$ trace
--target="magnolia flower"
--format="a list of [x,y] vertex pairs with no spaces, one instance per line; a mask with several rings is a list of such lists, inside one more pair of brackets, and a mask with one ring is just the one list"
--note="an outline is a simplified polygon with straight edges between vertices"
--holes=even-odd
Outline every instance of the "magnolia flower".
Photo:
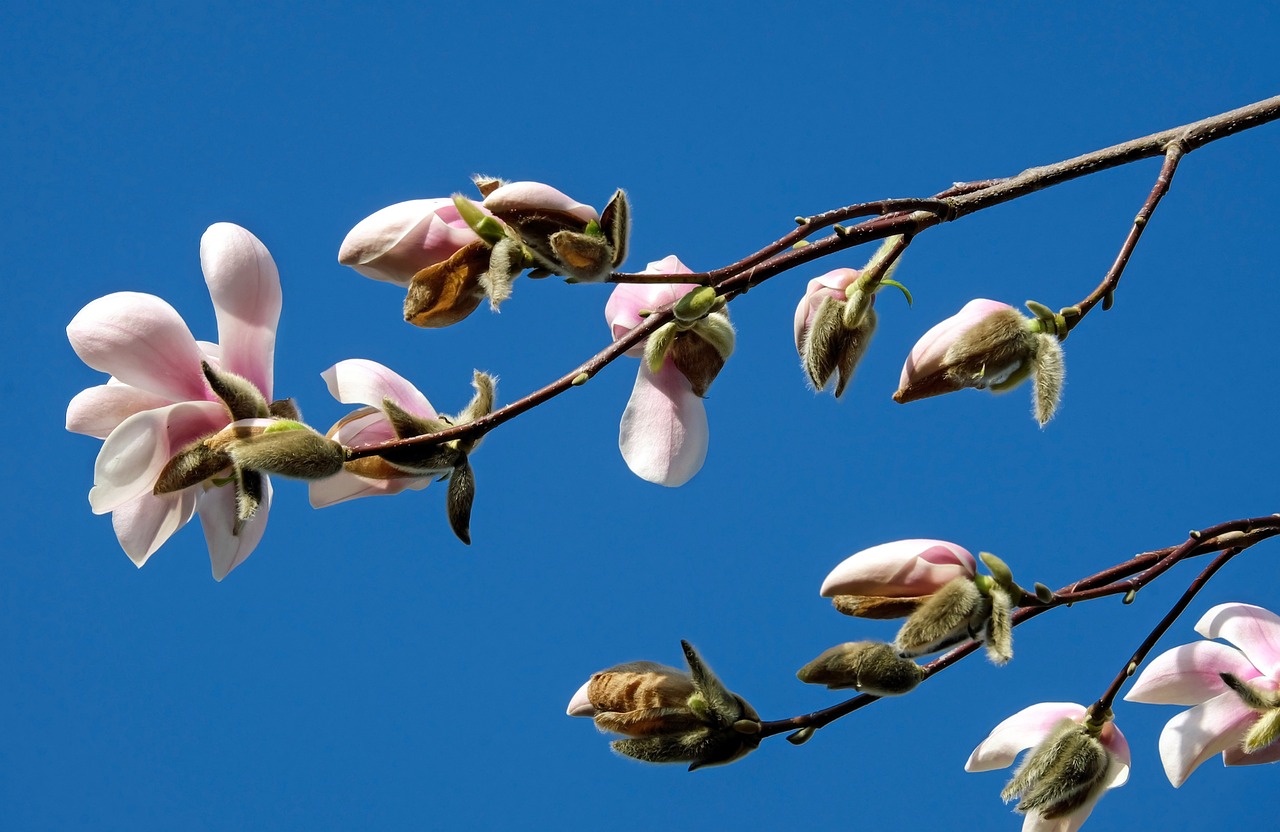
[[550,273],[560,274],[579,282],[600,282],[625,260],[630,230],[630,211],[625,192],[617,190],[601,214],[592,207],[576,201],[551,186],[536,182],[504,183],[486,195],[482,205],[512,230],[539,267]]
[[831,571],[822,584],[820,596],[832,598],[837,609],[848,614],[872,618],[896,618],[910,613],[928,596],[932,595],[957,578],[972,579],[976,573],[976,561],[972,554],[961,546],[944,541],[927,539],[909,539],[877,545],[851,555]]
[[1002,721],[972,753],[965,765],[965,771],[979,772],[1009,767],[1020,752],[1033,747],[1002,794],[1006,802],[1021,797],[1017,810],[1026,814],[1022,832],[1075,832],[1086,820],[1103,791],[1123,785],[1128,779],[1131,752],[1123,735],[1110,720],[1100,726],[1088,722],[1086,708],[1076,703],[1054,702],[1033,705]]
[[1060,398],[1065,373],[1061,347],[1057,336],[1042,331],[1042,319],[1028,319],[1008,304],[977,298],[965,305],[960,312],[931,328],[914,346],[904,366],[895,400],[903,403],[971,387],[1001,392],[1012,388],[1030,376],[1034,379],[1034,417],[1042,426],[1052,418]]
[[1195,630],[1207,639],[1223,638],[1235,644],[1235,648],[1216,641],[1201,641],[1173,648],[1150,661],[1124,699],[1136,702],[1195,706],[1171,718],[1160,735],[1159,751],[1169,781],[1178,788],[1199,765],[1220,752],[1225,765],[1236,766],[1280,761],[1280,742],[1276,742],[1276,723],[1280,718],[1280,617],[1259,607],[1236,602],[1214,606],[1196,623]]
[[394,283],[407,288],[414,275],[423,269],[445,261],[465,246],[480,239],[463,220],[451,197],[405,201],[383,208],[358,223],[347,235],[340,248],[338,260],[366,277]]
[[826,387],[832,375],[838,373],[834,393],[838,398],[843,394],[876,329],[877,321],[873,294],[867,297],[855,320],[846,323],[844,314],[849,302],[847,291],[861,277],[861,271],[842,267],[810,280],[794,315],[794,327],[796,347],[807,375],[816,390],[820,391]]
[[[643,359],[620,425],[619,447],[630,470],[644,480],[671,487],[683,485],[701,469],[707,452],[710,433],[702,397],[727,353],[722,346],[713,346],[698,335],[696,322],[693,330],[678,332],[669,328],[660,366],[655,370],[643,344],[632,347],[626,354]],[[674,303],[699,286],[695,284],[618,284],[606,304],[605,315],[616,341],[642,322],[641,312]],[[687,274],[692,272],[673,255],[648,264],[644,274]],[[722,312],[709,314],[703,321],[716,317],[715,325],[727,330],[731,350],[732,330]],[[697,350],[711,361],[681,360]],[[676,348],[682,342],[689,344],[692,349]],[[659,336],[655,332],[647,341],[652,341]]]
[[600,730],[622,734],[628,738],[611,742],[614,751],[632,758],[654,763],[689,762],[689,770],[732,762],[758,747],[761,725],[757,712],[740,695],[730,692],[705,664],[691,645],[682,643],[689,672],[648,661],[626,663],[594,674],[573,696],[567,708],[568,716],[591,717]]
[[200,259],[217,317],[219,344],[198,343],[176,311],[163,300],[151,295],[123,291],[95,300],[82,309],[66,328],[72,347],[86,364],[111,376],[106,384],[81,391],[67,407],[67,430],[106,439],[96,461],[90,501],[94,513],[111,513],[116,536],[125,552],[139,567],[198,510],[208,545],[214,578],[220,580],[252,553],[264,532],[272,493],[266,478],[255,515],[241,523],[234,489],[207,482],[161,496],[153,493],[159,474],[178,451],[197,440],[217,433],[232,423],[232,414],[207,383],[202,361],[243,378],[267,401],[271,400],[275,332],[282,305],[278,271],[265,246],[247,230],[225,222],[211,226],[201,238]]
[[[351,449],[365,448],[394,440],[436,433],[451,426],[468,423],[489,413],[493,406],[496,382],[490,375],[476,371],[474,377],[475,396],[464,410],[455,417],[437,413],[425,396],[405,379],[377,362],[351,358],[334,365],[322,374],[335,398],[344,403],[361,403],[371,405],[346,416],[331,428],[327,437]],[[406,489],[423,489],[437,478],[449,480],[446,506],[451,527],[463,543],[470,543],[470,520],[475,483],[468,456],[480,443],[480,439],[460,439],[421,449],[407,448],[347,461],[340,472],[330,478],[311,482],[309,499],[316,509],[359,497],[399,493]]]

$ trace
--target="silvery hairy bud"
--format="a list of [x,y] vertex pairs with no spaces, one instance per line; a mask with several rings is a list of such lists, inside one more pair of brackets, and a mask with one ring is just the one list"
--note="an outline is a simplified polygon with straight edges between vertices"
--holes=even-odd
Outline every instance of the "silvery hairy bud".
[[598,728],[628,736],[610,743],[616,752],[645,762],[688,762],[690,770],[734,761],[759,746],[760,721],[757,712],[741,697],[727,690],[686,641],[682,643],[689,672],[651,662],[631,662],[595,674],[574,696],[567,710],[570,716],[592,716]]
[[1020,800],[1015,808],[1020,813],[1035,813],[1048,821],[1071,814],[1096,798],[1106,785],[1111,756],[1096,735],[1085,725],[1067,717],[1057,723],[1047,737],[1029,753],[1000,795],[1005,802]]
[[1020,597],[1022,592],[1013,581],[1010,570],[996,557],[984,552],[979,557],[993,570],[993,576],[957,577],[924,600],[909,617],[895,639],[895,643],[903,657],[913,657],[939,651],[971,639],[983,642],[989,659],[995,664],[1002,665],[1012,659],[1012,613],[1015,597]]
[[825,685],[830,689],[852,688],[861,692],[879,696],[902,695],[914,689],[924,677],[924,672],[915,662],[899,656],[893,645],[881,642],[864,641],[841,644],[828,649],[798,671],[797,676],[802,682]]

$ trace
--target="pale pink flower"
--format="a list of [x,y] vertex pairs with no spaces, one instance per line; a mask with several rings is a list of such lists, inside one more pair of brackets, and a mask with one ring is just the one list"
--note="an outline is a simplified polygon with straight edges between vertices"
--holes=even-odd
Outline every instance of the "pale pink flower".
[[[343,404],[364,404],[369,406],[346,417],[332,428],[327,436],[352,449],[381,444],[397,438],[391,423],[381,409],[383,401],[388,398],[407,412],[424,419],[436,419],[439,415],[423,394],[397,373],[374,361],[363,359],[350,359],[339,362],[322,373],[331,394]],[[427,487],[437,475],[414,475],[395,468],[379,458],[372,457],[348,463],[344,470],[334,476],[308,483],[312,507],[321,508],[360,497],[397,494],[406,489],[420,490]],[[452,468],[441,468],[438,475],[449,474]]]
[[340,263],[350,266],[364,276],[407,287],[416,273],[425,268],[443,262],[465,246],[480,239],[461,217],[452,199],[445,197],[405,201],[383,208],[358,223],[348,234],[341,245],[338,258]]
[[965,386],[984,388],[1001,384],[1021,368],[1029,356],[1013,353],[1002,356],[988,367],[984,376],[971,384],[962,384],[951,377],[950,371],[958,361],[954,350],[971,332],[994,315],[1008,316],[1010,312],[1021,317],[1009,304],[985,299],[976,299],[969,302],[955,315],[940,322],[925,333],[912,348],[902,370],[899,389],[894,398],[902,403],[960,389]]
[[[647,481],[671,487],[683,485],[699,471],[705,461],[709,440],[708,420],[702,398],[694,393],[691,383],[668,356],[657,373],[651,371],[646,361],[641,361],[636,381],[621,421],[619,439],[621,453],[631,471]],[[652,310],[675,302],[697,286],[693,284],[618,284],[606,304],[605,314],[615,341],[643,321],[638,312]],[[648,264],[644,274],[689,274],[691,270],[673,255]],[[642,358],[645,346],[641,343],[628,350],[627,355]]]
[[810,280],[806,287],[805,293],[797,307],[794,316],[794,331],[797,350],[803,354],[805,338],[819,309],[825,300],[830,298],[843,303],[847,300],[846,290],[862,273],[858,270],[847,268],[838,268]]
[[482,202],[484,208],[499,216],[513,212],[524,214],[532,212],[548,212],[566,214],[576,218],[583,223],[600,220],[600,216],[592,206],[577,202],[552,186],[540,182],[522,181],[503,184],[488,195]]
[[1199,765],[1221,752],[1224,764],[1232,767],[1280,761],[1280,741],[1247,754],[1242,747],[1243,738],[1260,716],[1223,682],[1220,673],[1229,673],[1260,692],[1275,694],[1280,688],[1280,616],[1257,606],[1229,602],[1212,608],[1196,623],[1195,630],[1207,639],[1223,638],[1235,644],[1235,648],[1216,641],[1201,641],[1176,647],[1153,659],[1143,670],[1124,699],[1135,702],[1195,706],[1174,716],[1163,729],[1159,742],[1160,755],[1169,781],[1178,788]]
[[[1011,766],[1020,752],[1039,746],[1065,719],[1083,725],[1087,709],[1080,704],[1065,702],[1052,702],[1033,705],[1002,721],[972,753],[965,765],[965,771],[982,772]],[[1036,811],[1027,812],[1022,829],[1026,832],[1075,832],[1085,822],[1104,790],[1118,787],[1127,782],[1131,758],[1128,742],[1115,724],[1108,721],[1097,738],[1108,755],[1108,764],[1100,782],[1103,788],[1088,796],[1080,806],[1061,817],[1046,819]]]
[[909,539],[881,544],[858,552],[841,562],[824,580],[820,593],[823,598],[844,595],[902,598],[930,595],[958,577],[972,578],[976,573],[976,562],[972,554],[962,547],[945,541],[926,539]]
[[123,291],[92,301],[77,314],[66,330],[73,349],[86,364],[111,376],[106,384],[84,390],[68,404],[67,430],[106,439],[97,459],[90,502],[95,514],[110,513],[121,546],[138,567],[199,510],[215,579],[220,580],[247,557],[262,537],[270,507],[271,486],[264,476],[263,497],[255,516],[237,525],[234,487],[205,483],[165,495],[152,494],[159,473],[172,456],[192,441],[216,433],[231,423],[230,413],[209,388],[201,368],[202,360],[247,379],[270,401],[275,333],[282,305],[278,269],[263,244],[244,228],[227,223],[212,225],[201,238],[200,261],[216,312],[219,345],[197,342],[177,312],[159,297]]

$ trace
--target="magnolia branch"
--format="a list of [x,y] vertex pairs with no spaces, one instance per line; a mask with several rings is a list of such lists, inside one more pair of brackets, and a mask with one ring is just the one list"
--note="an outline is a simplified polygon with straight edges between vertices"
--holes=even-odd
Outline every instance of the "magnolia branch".
[[[1011,177],[958,184],[932,198],[884,200],[857,204],[803,218],[798,228],[740,261],[709,272],[673,276],[614,273],[609,279],[614,282],[656,283],[677,281],[715,286],[718,295],[728,300],[777,275],[867,242],[901,234],[907,240],[927,229],[1069,181],[1156,156],[1164,156],[1164,164],[1157,182],[1139,213],[1116,260],[1098,288],[1078,306],[1083,314],[1101,301],[1105,308],[1142,232],[1168,186],[1181,157],[1202,146],[1280,118],[1279,95],[1242,108],[1044,166],[1031,168]],[[433,433],[349,450],[350,459],[381,455],[412,454],[456,440],[475,440],[502,424],[584,382],[674,317],[672,304],[652,311],[642,324],[554,382],[476,420]],[[835,226],[835,232],[812,243],[806,239],[817,231]],[[847,228],[837,224],[863,216],[873,217]]]
[[[1029,594],[1021,600],[1021,607],[1013,615],[1012,623],[1015,627],[1051,609],[1118,594],[1128,597],[1183,560],[1215,552],[1224,553],[1191,583],[1186,592],[1145,640],[1100,702],[1106,710],[1126,678],[1134,673],[1158,639],[1218,569],[1234,555],[1268,538],[1280,535],[1280,514],[1229,521],[1190,533],[1187,540],[1180,545],[1147,552],[1064,586],[1045,602]],[[804,715],[761,723],[761,737],[806,729],[817,730],[882,698],[871,694],[862,694],[836,705]],[[930,678],[978,650],[980,643],[971,640],[923,666],[924,678]]]

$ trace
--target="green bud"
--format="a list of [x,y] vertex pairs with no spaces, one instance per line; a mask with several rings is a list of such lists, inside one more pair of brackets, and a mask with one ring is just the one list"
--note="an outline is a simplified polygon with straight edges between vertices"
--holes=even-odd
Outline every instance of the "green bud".
[[805,743],[815,735],[816,729],[811,726],[806,726],[786,736],[786,740],[790,743],[797,746],[801,745]]
[[452,199],[461,219],[483,240],[491,246],[507,237],[506,230],[499,221],[485,213],[477,204],[460,194],[454,194]]
[[1034,592],[1038,600],[1044,604],[1048,604],[1054,601],[1056,596],[1052,589],[1042,583],[1038,582],[1034,584]]
[[676,320],[686,323],[692,323],[702,319],[710,312],[717,297],[716,288],[709,286],[700,286],[691,290],[679,299],[672,310]]
[[657,374],[661,369],[667,355],[674,343],[677,329],[674,323],[667,323],[655,330],[648,338],[645,345],[644,360],[651,373]]
[[990,571],[997,584],[1007,589],[1012,589],[1017,586],[1013,579],[1011,570],[1003,560],[991,553],[985,552],[979,552],[979,558]]

